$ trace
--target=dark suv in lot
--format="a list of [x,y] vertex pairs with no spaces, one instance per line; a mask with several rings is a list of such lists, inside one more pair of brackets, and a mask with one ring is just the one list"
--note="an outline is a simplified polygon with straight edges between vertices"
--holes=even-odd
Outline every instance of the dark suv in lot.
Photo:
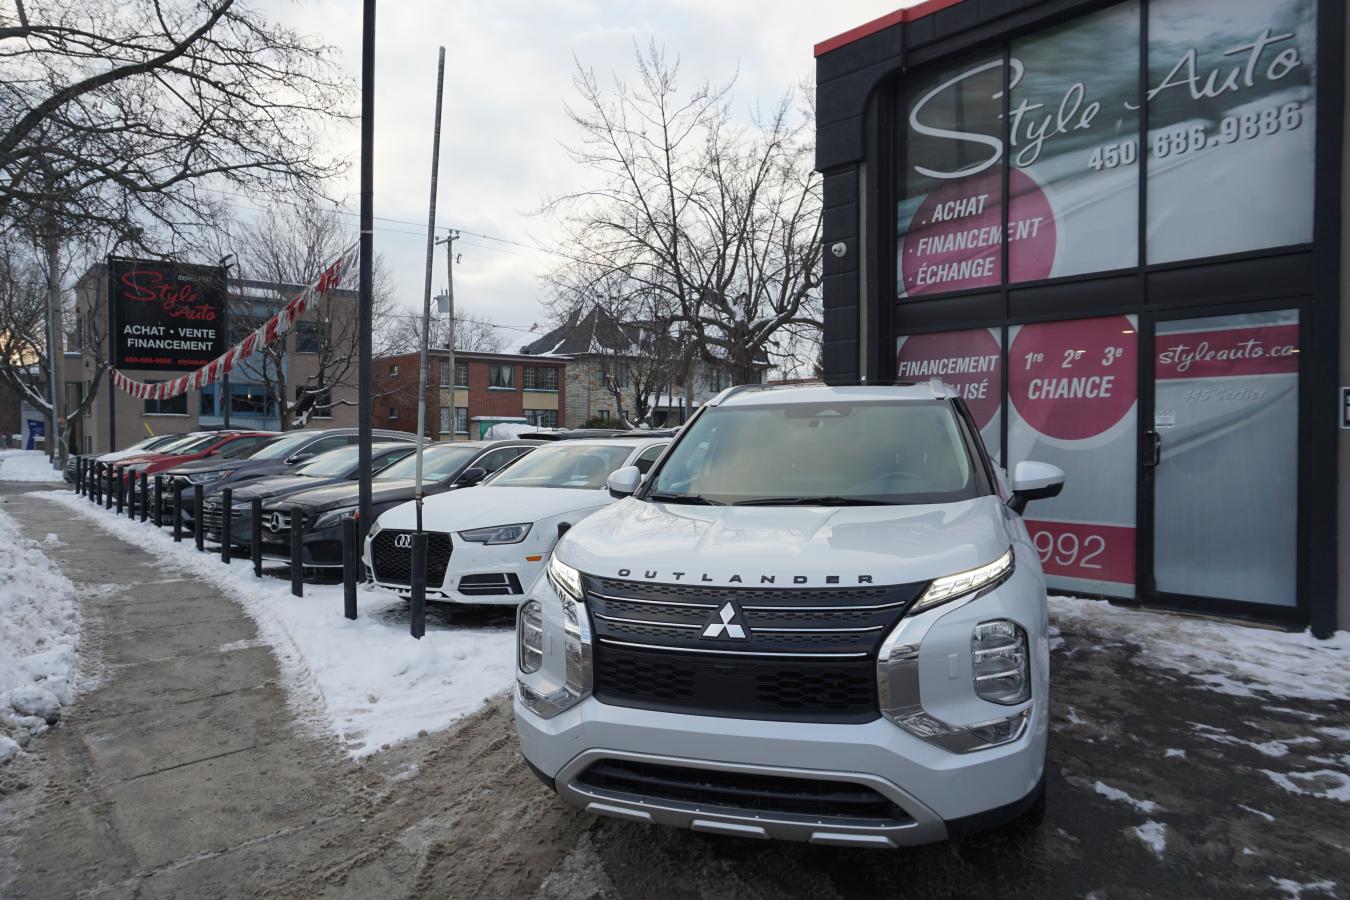
[[[308,568],[334,568],[342,566],[342,526],[344,521],[356,516],[359,498],[359,483],[348,482],[300,492],[263,503],[263,554],[266,558],[289,561],[291,557],[291,525],[294,511],[298,509],[304,514],[302,565]],[[480,483],[483,479],[511,464],[540,444],[519,439],[485,442],[441,442],[426,446],[423,463],[424,495],[428,496]],[[376,474],[373,479],[372,514],[375,518],[390,508],[414,499],[416,455],[409,455]]]
[[[287,473],[254,479],[232,490],[231,545],[237,548],[248,548],[251,542],[252,526],[252,501],[256,498],[265,502],[316,488],[349,483],[360,476],[359,446],[351,445],[323,453],[311,461],[297,466]],[[376,473],[415,451],[415,442],[388,442],[372,444],[371,472]],[[208,541],[219,545],[224,515],[224,503],[221,491],[204,499],[204,533]]]

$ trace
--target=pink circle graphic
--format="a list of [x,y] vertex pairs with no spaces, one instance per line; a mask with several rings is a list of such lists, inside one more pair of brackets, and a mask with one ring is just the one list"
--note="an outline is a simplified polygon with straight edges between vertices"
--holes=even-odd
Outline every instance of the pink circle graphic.
[[956,389],[965,401],[979,429],[987,427],[1000,409],[1002,385],[1001,350],[998,340],[987,328],[972,330],[908,336],[897,354],[896,378],[900,381],[921,381],[936,377]]
[[[919,296],[997,286],[1001,283],[1002,209],[1003,186],[1001,170],[947,183],[927,196],[917,209],[901,248],[901,269],[908,296]],[[1050,277],[1056,256],[1057,232],[1053,211],[1045,192],[1026,173],[1014,168],[1008,173],[1012,200],[1009,209],[1010,280],[1017,283]]]
[[1134,406],[1138,396],[1136,328],[1126,316],[1058,322],[1023,326],[1012,342],[1009,353],[1009,398],[1023,419],[1039,433],[1061,440],[1081,440],[1102,434],[1120,422]]

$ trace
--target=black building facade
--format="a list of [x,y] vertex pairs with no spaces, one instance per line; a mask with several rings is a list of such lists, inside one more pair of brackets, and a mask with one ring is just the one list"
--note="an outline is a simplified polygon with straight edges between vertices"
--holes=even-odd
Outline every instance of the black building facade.
[[1009,467],[1028,458],[1060,465],[1070,478],[1063,496],[1032,508],[1027,522],[1054,589],[1312,628],[1323,637],[1337,628],[1337,603],[1350,579],[1350,546],[1337,530],[1350,516],[1350,489],[1337,474],[1350,449],[1342,420],[1345,275],[1342,230],[1346,19],[1342,0],[936,0],[877,20],[817,46],[818,120],[817,167],[825,179],[825,374],[834,383],[943,380],[962,391],[992,451]]

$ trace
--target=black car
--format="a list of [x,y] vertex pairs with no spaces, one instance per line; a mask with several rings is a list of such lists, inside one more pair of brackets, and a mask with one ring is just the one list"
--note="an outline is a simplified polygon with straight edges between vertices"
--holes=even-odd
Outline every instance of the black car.
[[[350,445],[321,454],[313,460],[295,467],[289,473],[254,479],[232,489],[231,546],[247,548],[251,544],[252,524],[252,501],[256,498],[265,502],[316,488],[346,483],[357,478],[360,474],[359,445]],[[415,451],[415,442],[389,442],[372,444],[371,470],[374,474]],[[214,543],[220,543],[224,506],[222,493],[215,493],[205,499],[203,527],[206,539]]]
[[[302,566],[313,568],[333,568],[342,566],[342,527],[345,520],[356,517],[359,498],[359,483],[347,482],[303,491],[265,502],[263,506],[263,554],[265,558],[289,561],[291,557],[291,522],[297,508],[304,516]],[[425,447],[423,463],[423,493],[427,496],[480,483],[483,479],[507,466],[541,444],[520,439],[495,441],[441,442]],[[375,518],[392,507],[414,499],[416,458],[413,453],[377,473],[373,478],[372,514]]]
[[[203,484],[204,496],[216,495],[222,489],[267,476],[288,473],[294,468],[332,450],[356,444],[359,438],[358,428],[336,428],[288,433],[279,436],[244,458],[224,459],[205,459],[181,465],[165,472],[165,492],[171,492],[175,482],[183,484],[183,518],[190,522],[195,514],[194,485]],[[374,430],[374,440],[415,443],[415,436],[407,432]],[[170,493],[166,495],[164,509],[171,515],[173,505]]]

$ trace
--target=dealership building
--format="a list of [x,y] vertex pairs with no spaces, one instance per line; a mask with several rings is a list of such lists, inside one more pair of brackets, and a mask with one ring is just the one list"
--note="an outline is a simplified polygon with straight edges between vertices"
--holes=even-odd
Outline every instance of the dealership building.
[[1054,463],[1069,475],[1065,493],[1028,510],[1028,525],[1053,589],[1168,608],[1310,627],[1320,636],[1350,625],[1350,368],[1350,283],[1343,234],[1346,11],[1341,0],[935,0],[873,21],[817,46],[817,166],[825,181],[824,374],[834,383],[944,380],[964,395],[991,451],[1010,467],[1025,459]]

